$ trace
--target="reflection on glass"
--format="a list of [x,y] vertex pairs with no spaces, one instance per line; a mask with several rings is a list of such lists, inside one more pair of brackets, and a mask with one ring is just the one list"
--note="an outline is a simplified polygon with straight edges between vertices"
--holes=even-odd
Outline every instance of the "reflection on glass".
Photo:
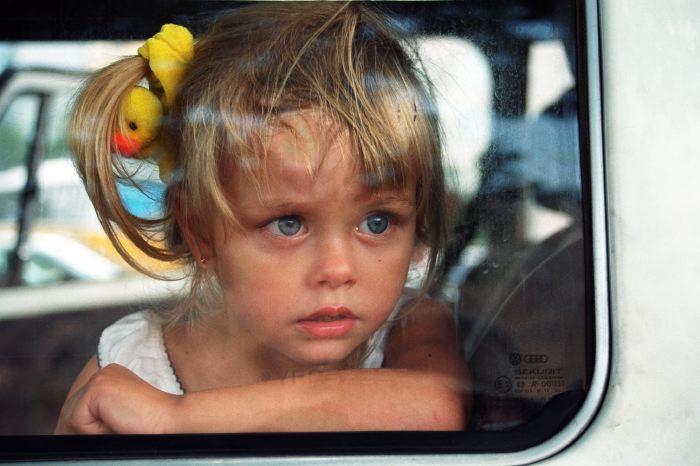
[[[583,227],[582,185],[579,136],[579,105],[577,101],[573,18],[570,7],[560,2],[548,16],[526,19],[506,26],[509,41],[493,45],[487,40],[476,44],[486,51],[495,78],[490,147],[479,158],[479,191],[461,206],[452,249],[445,258],[452,266],[445,277],[442,292],[457,303],[465,353],[472,376],[474,401],[469,430],[497,432],[522,427],[520,431],[528,434],[526,423],[539,417],[541,423],[556,422],[554,413],[574,412],[584,395],[588,383],[591,337],[587,309]],[[469,31],[478,39],[479,31]]]

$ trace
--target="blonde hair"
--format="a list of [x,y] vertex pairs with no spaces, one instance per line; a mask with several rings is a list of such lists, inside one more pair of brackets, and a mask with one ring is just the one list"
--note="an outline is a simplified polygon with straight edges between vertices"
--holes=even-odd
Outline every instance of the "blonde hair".
[[117,181],[130,178],[118,157],[111,156],[110,136],[119,126],[119,108],[128,91],[148,74],[147,61],[137,56],[114,63],[93,76],[80,94],[71,121],[71,143],[82,178],[105,231],[123,257],[139,271],[154,275],[131,255],[122,243],[126,237],[150,257],[166,261],[182,261],[192,267],[191,299],[169,320],[173,322],[195,318],[203,306],[195,306],[205,287],[216,284],[193,260],[173,213],[179,208],[180,218],[204,237],[210,233],[204,229],[216,217],[235,225],[236,218],[225,196],[226,174],[241,169],[256,187],[264,183],[255,167],[266,157],[269,137],[284,112],[315,107],[349,133],[356,155],[355,165],[369,190],[416,185],[417,239],[429,247],[428,276],[432,276],[446,234],[440,132],[429,83],[410,48],[371,7],[355,3],[282,2],[257,4],[241,8],[216,20],[207,33],[196,42],[194,58],[161,131],[176,157],[174,174],[166,192],[163,218],[145,220],[129,213],[118,196]]

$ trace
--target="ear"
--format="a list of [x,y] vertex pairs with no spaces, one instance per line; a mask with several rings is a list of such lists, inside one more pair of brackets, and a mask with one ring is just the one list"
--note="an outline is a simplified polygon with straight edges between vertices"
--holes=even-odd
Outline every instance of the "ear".
[[193,260],[200,266],[204,268],[211,267],[215,259],[214,250],[210,236],[194,226],[194,220],[189,212],[189,208],[185,203],[181,201],[180,195],[178,195],[174,204],[174,212],[178,226],[190,250]]

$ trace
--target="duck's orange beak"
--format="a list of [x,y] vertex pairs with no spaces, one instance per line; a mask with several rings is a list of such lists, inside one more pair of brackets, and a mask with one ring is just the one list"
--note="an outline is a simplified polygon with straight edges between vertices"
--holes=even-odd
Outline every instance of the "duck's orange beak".
[[111,141],[112,149],[113,151],[118,153],[125,157],[129,158],[133,157],[141,148],[142,144],[139,140],[129,136],[121,132],[116,132],[112,137]]

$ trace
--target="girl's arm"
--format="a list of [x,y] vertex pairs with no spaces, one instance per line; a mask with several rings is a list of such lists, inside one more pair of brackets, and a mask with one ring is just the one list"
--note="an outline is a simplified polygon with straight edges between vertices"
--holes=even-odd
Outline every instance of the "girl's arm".
[[55,433],[64,434],[156,433],[163,432],[158,426],[165,425],[163,417],[169,410],[169,406],[177,402],[177,397],[158,390],[124,367],[114,363],[100,370],[96,357],[92,356],[70,389],[60,414]]
[[409,316],[392,330],[386,347],[385,368],[372,370],[361,369],[312,374],[238,387],[215,389],[178,396],[166,394],[150,386],[123,367],[111,366],[84,376],[89,381],[79,389],[74,389],[62,411],[57,432],[101,433],[108,432],[139,433],[220,432],[392,430],[455,430],[464,426],[468,409],[468,380],[451,317],[438,303],[424,300]]
[[445,308],[437,302],[424,300],[393,328],[386,346],[385,368],[372,370],[363,369],[314,374],[239,387],[192,393],[181,398],[180,413],[173,422],[174,432],[229,431],[312,431],[395,430],[458,430],[463,428],[466,420],[468,393],[466,368],[462,358],[453,320]]

